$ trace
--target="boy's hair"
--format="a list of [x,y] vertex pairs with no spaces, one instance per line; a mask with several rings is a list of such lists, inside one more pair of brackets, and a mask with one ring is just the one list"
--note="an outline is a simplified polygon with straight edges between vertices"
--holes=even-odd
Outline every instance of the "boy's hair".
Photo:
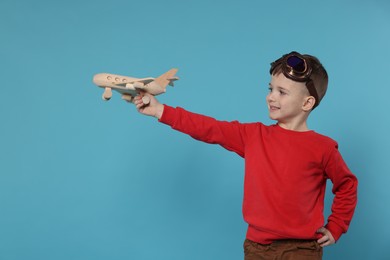
[[[316,102],[312,109],[318,106],[323,97],[324,97],[327,90],[328,82],[328,75],[325,69],[319,60],[319,59],[311,55],[305,54],[302,55],[297,52],[293,52],[284,55],[280,58],[271,63],[270,75],[277,75],[282,73],[292,80],[300,82],[304,81],[311,95],[315,96]],[[302,58],[309,69],[309,74],[303,76],[302,80],[296,79],[292,76],[285,73],[287,60],[290,56],[296,56]],[[313,84],[314,89],[311,88]],[[312,81],[312,84],[308,83]]]

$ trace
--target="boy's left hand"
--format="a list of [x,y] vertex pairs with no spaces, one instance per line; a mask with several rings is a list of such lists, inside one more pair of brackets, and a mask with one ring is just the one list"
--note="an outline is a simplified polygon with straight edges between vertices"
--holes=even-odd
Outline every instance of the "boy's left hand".
[[323,247],[331,245],[335,243],[335,240],[333,236],[329,230],[324,227],[322,227],[316,231],[318,232],[316,233],[321,233],[323,236],[319,239],[317,241],[320,246]]

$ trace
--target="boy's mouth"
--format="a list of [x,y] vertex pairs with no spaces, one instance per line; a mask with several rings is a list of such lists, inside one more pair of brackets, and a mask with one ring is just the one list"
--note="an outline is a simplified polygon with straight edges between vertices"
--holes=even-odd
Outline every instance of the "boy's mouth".
[[280,109],[279,107],[271,105],[269,105],[269,109],[270,111],[274,111]]

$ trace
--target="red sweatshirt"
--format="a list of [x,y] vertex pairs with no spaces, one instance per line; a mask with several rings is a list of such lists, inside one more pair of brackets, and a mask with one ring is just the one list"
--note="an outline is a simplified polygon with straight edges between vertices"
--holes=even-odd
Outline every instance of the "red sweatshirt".
[[245,159],[245,172],[243,210],[244,219],[248,224],[247,239],[263,244],[267,244],[280,239],[316,239],[321,236],[315,232],[325,224],[323,215],[325,190],[327,178],[331,180],[333,184],[332,191],[335,195],[332,206],[332,212],[325,227],[329,229],[336,241],[348,228],[353,215],[357,200],[357,179],[350,171],[339,153],[337,143],[331,139],[313,131],[299,132],[284,129],[277,125],[267,126],[261,123],[246,123],[219,121],[209,117],[189,112],[181,108],[173,108],[165,105],[163,114],[160,121],[179,131],[187,134],[198,140],[208,143],[218,144],[227,149],[236,153]]

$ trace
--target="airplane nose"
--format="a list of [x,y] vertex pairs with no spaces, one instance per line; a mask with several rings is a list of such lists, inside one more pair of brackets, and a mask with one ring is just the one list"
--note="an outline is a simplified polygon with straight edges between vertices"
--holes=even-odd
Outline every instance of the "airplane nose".
[[94,84],[97,84],[98,74],[97,74],[93,76],[93,80],[92,80]]
[[95,74],[93,77],[93,83],[99,86],[100,86],[103,81],[102,81],[104,77],[104,74],[102,73],[98,74]]

